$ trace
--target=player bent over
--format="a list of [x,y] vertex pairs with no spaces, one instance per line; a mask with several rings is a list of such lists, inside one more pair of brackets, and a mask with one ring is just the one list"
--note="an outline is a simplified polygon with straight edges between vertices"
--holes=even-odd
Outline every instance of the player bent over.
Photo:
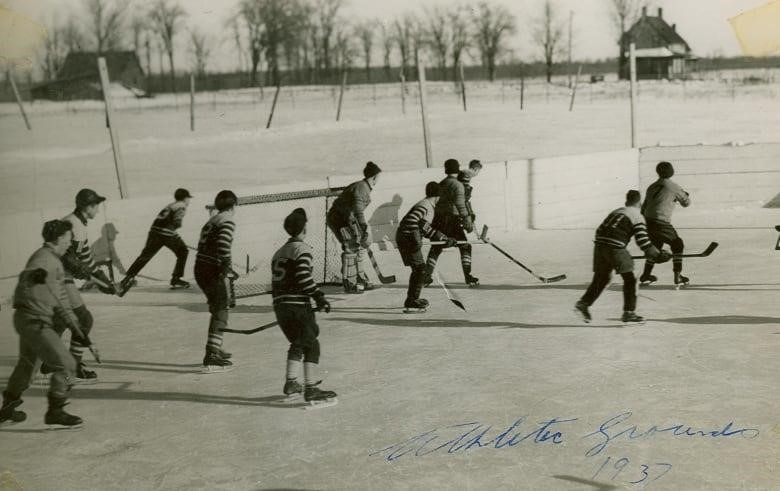
[[456,246],[456,240],[450,238],[433,228],[430,224],[434,214],[434,209],[439,199],[440,189],[439,184],[435,182],[429,182],[425,189],[426,198],[416,203],[400,222],[396,235],[396,242],[404,264],[411,268],[407,297],[404,303],[405,312],[409,313],[414,312],[425,311],[429,304],[428,300],[419,298],[425,279],[425,263],[421,250],[423,237],[438,241],[447,241],[446,247]]
[[73,427],[82,424],[81,418],[67,413],[64,410],[78,364],[61,339],[60,326],[77,324],[77,320],[70,306],[64,283],[65,273],[60,259],[72,244],[72,224],[58,219],[45,222],[42,233],[45,244],[32,254],[20,276],[15,290],[13,303],[15,311],[13,318],[14,328],[20,336],[18,361],[8,381],[0,411],[0,423],[8,420],[19,422],[26,419],[26,413],[14,409],[22,403],[21,395],[29,386],[38,358],[49,367],[51,374],[48,396],[48,409],[44,420],[46,424]]
[[[691,204],[689,194],[670,178],[674,175],[674,168],[670,162],[659,162],[655,169],[660,178],[648,187],[642,208],[642,212],[647,222],[648,235],[652,243],[656,248],[660,249],[664,243],[669,244],[673,255],[674,285],[688,285],[690,279],[682,275],[682,258],[678,256],[684,252],[684,243],[671,223],[671,218],[675,201],[685,208]],[[640,278],[641,284],[649,284],[657,281],[657,277],[651,274],[655,263],[652,258],[648,258],[645,263],[644,270]]]
[[672,257],[668,252],[659,250],[650,243],[644,221],[639,209],[641,198],[639,191],[631,190],[627,193],[625,206],[612,211],[596,230],[593,263],[593,280],[585,293],[574,307],[582,316],[586,323],[591,321],[589,308],[596,300],[608,284],[613,269],[623,277],[623,309],[622,322],[627,323],[641,323],[644,319],[635,313],[637,301],[636,290],[636,279],[633,272],[633,260],[626,247],[633,236],[637,244],[645,253],[646,257],[652,258],[659,264],[667,261]]
[[226,372],[232,370],[231,354],[223,350],[223,330],[228,324],[228,312],[232,302],[230,291],[232,268],[231,250],[235,228],[233,219],[237,198],[231,190],[222,190],[215,197],[214,206],[217,211],[201,229],[194,270],[196,282],[206,296],[210,317],[207,342],[203,362],[203,373],[212,373]]
[[[319,330],[310,299],[314,299],[318,310],[330,311],[330,305],[312,278],[312,247],[305,242],[307,217],[303,208],[298,208],[285,218],[283,225],[290,238],[272,257],[272,290],[274,311],[281,329],[290,343],[286,365],[286,381],[282,391],[288,396],[303,392],[304,399],[308,402],[324,401],[337,397],[335,392],[322,390],[317,387],[319,383],[316,372],[320,358]],[[304,387],[297,381],[303,363]]]
[[[466,241],[465,232],[473,232],[473,222],[466,206],[465,191],[464,185],[458,180],[459,168],[459,162],[454,159],[448,159],[444,164],[447,177],[439,183],[440,191],[440,197],[435,208],[435,213],[432,225],[435,229],[459,241]],[[471,286],[478,286],[478,278],[471,276],[471,246],[467,244],[459,244],[463,271],[466,283]],[[430,250],[427,259],[426,275],[424,281],[424,285],[429,285],[439,257],[445,246],[441,245],[433,245]]]
[[173,252],[177,258],[170,283],[171,289],[182,288],[189,288],[190,284],[182,279],[188,255],[188,248],[177,232],[181,225],[192,196],[187,189],[179,188],[174,193],[175,200],[160,211],[150,228],[144,248],[139,256],[128,269],[119,287],[118,296],[123,297],[134,283],[134,278],[156,254],[164,246]]
[[342,245],[342,275],[344,288],[346,293],[361,293],[366,290],[372,290],[373,286],[363,269],[366,251],[370,245],[370,238],[368,225],[365,216],[365,209],[371,203],[370,194],[378,179],[381,169],[375,164],[369,161],[363,171],[364,179],[353,183],[346,187],[334,202],[327,215],[328,226]]
[[[72,223],[72,231],[73,235],[71,247],[61,258],[65,272],[65,289],[68,295],[70,304],[84,334],[89,337],[94,322],[92,314],[87,308],[75,283],[74,278],[93,281],[97,284],[100,291],[106,294],[116,294],[116,288],[103,271],[99,270],[95,263],[87,234],[87,227],[88,221],[95,218],[99,210],[99,204],[106,199],[90,189],[81,189],[76,196],[76,210],[62,220]],[[82,360],[86,346],[79,337],[71,337],[70,351],[77,363],[76,375],[76,383],[84,383],[91,384],[97,382],[97,375],[94,371],[88,370]],[[41,368],[41,373],[48,373],[49,367],[45,363]]]

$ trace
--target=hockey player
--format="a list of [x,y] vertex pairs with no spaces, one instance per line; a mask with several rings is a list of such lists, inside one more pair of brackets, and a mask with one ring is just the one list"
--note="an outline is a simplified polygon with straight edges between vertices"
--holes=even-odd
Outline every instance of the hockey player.
[[[75,279],[91,280],[97,284],[101,292],[108,294],[116,294],[116,288],[103,271],[98,269],[93,258],[87,233],[87,227],[88,221],[95,218],[99,210],[99,205],[106,199],[90,189],[81,189],[75,197],[76,209],[63,219],[72,225],[73,237],[71,247],[62,257],[62,261],[65,271],[65,289],[68,294],[70,304],[84,334],[88,336],[93,326],[93,316],[86,306],[75,283]],[[88,370],[82,360],[84,351],[86,347],[78,337],[71,337],[70,351],[77,363],[77,367],[75,375],[77,383],[97,383],[97,375],[94,371]],[[41,367],[42,373],[47,373],[49,368],[46,364]]]
[[589,308],[596,300],[610,281],[612,269],[623,277],[623,309],[622,322],[627,323],[640,323],[645,319],[635,313],[637,300],[636,293],[636,279],[633,272],[633,260],[626,247],[633,236],[637,244],[645,253],[646,257],[652,258],[659,264],[667,261],[672,257],[668,252],[659,250],[650,242],[640,208],[641,196],[638,190],[631,190],[627,193],[625,206],[612,211],[596,230],[593,263],[593,280],[585,293],[574,307],[582,316],[587,324],[591,319]]
[[217,211],[201,229],[194,270],[196,282],[206,296],[210,317],[207,342],[203,362],[203,373],[226,372],[232,370],[231,354],[222,350],[223,338],[222,329],[228,325],[228,312],[231,305],[230,285],[231,265],[231,250],[235,225],[233,219],[237,198],[231,190],[222,190],[215,197],[214,207]]
[[[470,161],[468,169],[459,172],[458,179],[464,186],[464,195],[467,211],[471,219],[472,224],[476,224],[476,216],[471,203],[473,188],[471,185],[471,180],[478,175],[482,168],[482,163],[475,159]],[[472,265],[472,248],[470,244],[463,244],[458,248],[461,255],[461,263],[466,283],[472,286],[477,286],[480,281],[475,277],[470,274]]]
[[[647,229],[650,240],[655,247],[660,249],[664,243],[669,244],[673,255],[674,285],[688,285],[690,279],[682,275],[682,258],[676,255],[684,253],[684,243],[671,223],[671,218],[675,201],[685,208],[691,204],[689,194],[670,178],[674,175],[674,169],[671,163],[664,161],[655,166],[659,178],[648,187],[642,208],[642,212],[647,222]],[[640,277],[640,284],[650,284],[657,281],[657,277],[651,274],[655,263],[652,258],[647,258],[644,267],[643,273]]]
[[[298,208],[285,218],[283,225],[290,238],[273,256],[271,266],[274,311],[280,327],[290,343],[286,365],[286,379],[283,389],[284,394],[289,396],[303,392],[304,399],[308,402],[324,401],[337,397],[335,392],[322,390],[317,387],[319,383],[316,372],[320,358],[319,330],[311,303],[313,298],[318,310],[328,313],[331,306],[312,278],[312,247],[305,242],[307,217],[303,208]],[[297,381],[303,364],[304,387]]]
[[21,395],[29,387],[37,358],[50,367],[51,375],[48,396],[48,409],[44,420],[46,424],[72,427],[82,424],[81,418],[67,413],[64,410],[78,364],[61,339],[61,327],[78,323],[70,306],[64,282],[65,273],[60,259],[72,245],[72,223],[60,220],[52,220],[45,223],[42,232],[44,245],[32,254],[20,276],[14,295],[13,305],[15,310],[13,318],[14,327],[20,337],[18,361],[8,381],[0,411],[0,423],[8,420],[19,422],[26,419],[26,413],[14,409],[22,404]]
[[353,183],[346,187],[334,202],[327,215],[328,226],[342,245],[342,271],[343,285],[346,293],[360,293],[374,288],[363,268],[366,252],[371,243],[368,225],[365,216],[365,209],[370,203],[370,194],[377,182],[381,169],[374,163],[369,161],[363,171],[364,179]]
[[425,299],[421,299],[420,295],[425,277],[425,264],[421,250],[423,237],[438,241],[447,241],[446,247],[456,246],[456,240],[450,238],[433,228],[430,223],[434,214],[434,209],[439,199],[440,187],[437,182],[429,182],[425,189],[426,198],[414,205],[401,221],[396,233],[396,242],[404,264],[411,268],[407,297],[404,303],[405,313],[424,311],[430,303]]
[[182,279],[188,255],[188,248],[177,232],[181,225],[192,196],[187,189],[179,188],[174,193],[175,200],[160,211],[153,223],[148,234],[146,244],[140,255],[132,264],[120,284],[118,294],[121,298],[133,286],[135,277],[164,245],[176,255],[176,262],[170,283],[171,288],[189,288],[190,284]]
[[[433,228],[458,241],[466,241],[465,232],[473,232],[473,220],[466,206],[465,189],[463,183],[458,180],[459,168],[459,162],[454,159],[448,159],[444,165],[447,177],[440,182],[440,197],[436,205],[434,218],[432,224]],[[459,244],[465,281],[469,286],[478,286],[478,278],[471,276],[471,247],[467,244]],[[442,245],[433,245],[430,250],[427,259],[426,273],[424,281],[425,286],[432,283],[432,275],[437,263],[439,255],[446,246]]]

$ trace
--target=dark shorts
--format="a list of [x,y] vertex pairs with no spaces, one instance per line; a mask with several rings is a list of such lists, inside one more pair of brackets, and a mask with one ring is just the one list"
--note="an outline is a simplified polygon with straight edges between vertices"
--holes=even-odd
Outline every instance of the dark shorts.
[[221,275],[221,267],[204,262],[196,261],[194,269],[194,273],[197,284],[206,296],[210,314],[220,310],[225,310],[229,308],[230,300],[230,283],[228,278]]
[[460,216],[450,215],[435,215],[431,225],[435,229],[450,237],[459,241],[463,241],[467,240],[463,226],[463,220]]
[[398,232],[396,235],[396,242],[404,265],[409,266],[413,268],[425,265],[425,260],[421,251],[422,243],[421,236],[419,233],[411,234]]
[[648,235],[653,245],[659,248],[664,244],[670,244],[674,241],[679,240],[679,237],[675,229],[671,224],[667,222],[648,219],[647,222],[647,227]]
[[634,268],[634,264],[630,254],[626,248],[615,248],[602,244],[596,243],[594,247],[593,264],[593,269],[594,273],[611,273],[613,270],[619,274],[632,272]]
[[309,305],[285,304],[284,303],[274,305],[274,311],[280,327],[283,332],[290,343],[305,349],[311,346],[317,338],[319,333],[319,328],[317,324],[313,308]]

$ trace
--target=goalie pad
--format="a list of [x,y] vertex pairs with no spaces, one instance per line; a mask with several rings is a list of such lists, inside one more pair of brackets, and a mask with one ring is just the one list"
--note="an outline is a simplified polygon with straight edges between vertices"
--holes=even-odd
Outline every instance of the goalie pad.
[[345,284],[346,285],[353,286],[357,285],[358,273],[358,255],[354,253],[342,253],[342,278]]

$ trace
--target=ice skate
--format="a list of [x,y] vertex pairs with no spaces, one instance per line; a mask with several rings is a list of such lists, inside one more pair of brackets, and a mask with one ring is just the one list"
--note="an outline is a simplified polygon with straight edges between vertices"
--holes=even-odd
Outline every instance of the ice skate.
[[376,287],[367,277],[363,276],[364,277],[358,277],[358,288],[362,288],[363,291],[370,291],[375,289]]
[[469,287],[474,288],[479,286],[479,280],[478,278],[471,275],[469,275],[465,277],[465,282]]
[[362,285],[358,284],[354,284],[344,279],[343,284],[344,288],[344,292],[348,294],[362,294],[363,290]]
[[171,290],[182,289],[186,289],[190,288],[190,283],[179,278],[175,278],[170,281],[170,288]]
[[592,319],[591,315],[587,306],[583,303],[578,301],[575,305],[575,311],[581,315],[582,319],[585,323],[590,323]]
[[64,411],[63,407],[68,404],[66,400],[57,398],[53,398],[49,395],[49,407],[45,415],[44,422],[51,429],[79,429],[84,421],[79,417],[68,413]]
[[117,290],[117,296],[122,297],[129,291],[129,289],[133,287],[136,283],[134,276],[125,276],[121,281]]
[[83,385],[92,385],[98,382],[97,374],[93,371],[87,369],[85,364],[79,362],[75,373],[74,384]]
[[679,289],[684,286],[688,286],[689,284],[689,278],[685,276],[684,276],[680,273],[675,273],[674,275],[674,279],[675,289]]
[[404,304],[404,313],[422,313],[426,312],[429,305],[429,302],[425,299],[415,299],[407,298]]
[[642,274],[639,279],[640,285],[643,286],[647,286],[657,282],[657,280],[658,280],[656,276],[651,274]]
[[643,317],[638,315],[632,311],[627,311],[623,313],[621,320],[624,325],[643,325],[645,321]]
[[23,403],[22,399],[18,398],[13,399],[8,396],[7,392],[3,392],[3,402],[0,408],[0,425],[6,422],[15,423],[23,422],[26,418],[26,413],[22,411],[18,411],[15,409]]
[[225,351],[222,349],[220,347],[217,353],[220,357],[226,360],[228,360],[232,358],[232,353]]
[[201,373],[208,374],[219,373],[223,373],[231,371],[234,369],[233,363],[226,359],[221,357],[219,354],[212,352],[207,352],[203,360],[203,365],[201,369]]
[[312,385],[307,385],[304,390],[304,399],[307,403],[306,409],[315,409],[333,406],[338,403],[336,392],[323,390],[317,387],[319,383]]
[[286,397],[285,401],[294,401],[298,400],[302,397],[303,391],[303,387],[298,381],[293,379],[294,380],[286,380],[285,384],[283,388],[283,392]]

